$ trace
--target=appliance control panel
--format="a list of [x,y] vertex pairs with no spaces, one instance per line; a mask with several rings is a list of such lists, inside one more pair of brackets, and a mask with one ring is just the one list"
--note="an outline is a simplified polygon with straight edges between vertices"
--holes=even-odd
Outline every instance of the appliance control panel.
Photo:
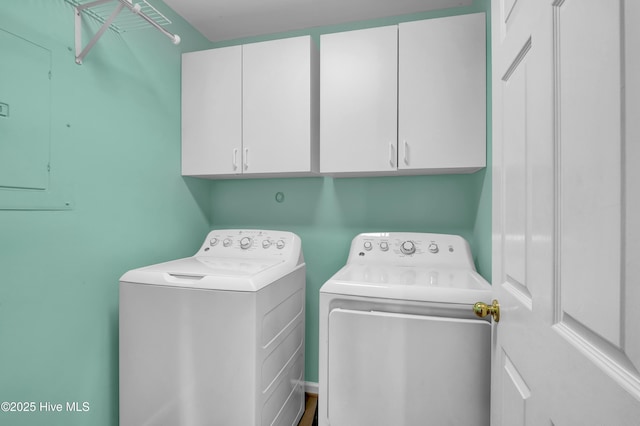
[[389,233],[366,233],[357,235],[352,241],[347,263],[376,263],[397,264],[411,266],[425,266],[436,265],[440,267],[465,268],[475,269],[469,245],[463,237],[457,235],[424,233],[391,232]]
[[300,239],[296,234],[286,231],[282,231],[243,229],[231,229],[227,230],[212,230],[207,236],[196,256],[209,256],[243,258],[285,257],[296,256],[300,249]]

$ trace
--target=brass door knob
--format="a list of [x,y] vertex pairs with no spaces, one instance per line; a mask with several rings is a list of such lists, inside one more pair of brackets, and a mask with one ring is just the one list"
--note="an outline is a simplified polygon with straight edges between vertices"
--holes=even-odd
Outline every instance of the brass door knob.
[[488,305],[482,302],[478,302],[474,304],[473,309],[474,312],[478,317],[483,318],[488,315],[492,315],[494,322],[499,322],[500,318],[500,306],[497,300],[493,300],[492,305]]

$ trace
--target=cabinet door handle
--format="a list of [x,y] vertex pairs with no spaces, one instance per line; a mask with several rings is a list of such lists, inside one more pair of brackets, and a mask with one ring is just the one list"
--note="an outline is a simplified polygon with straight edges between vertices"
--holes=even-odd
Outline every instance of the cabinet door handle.
[[233,170],[237,170],[238,167],[237,160],[238,149],[236,148],[237,149],[233,149],[233,153],[232,160]]
[[244,170],[247,170],[249,166],[249,148],[245,148],[244,151]]
[[405,165],[409,165],[409,146],[406,140],[404,142],[404,161]]
[[389,146],[389,162],[391,167],[395,167],[396,160],[395,147],[393,143],[390,143]]

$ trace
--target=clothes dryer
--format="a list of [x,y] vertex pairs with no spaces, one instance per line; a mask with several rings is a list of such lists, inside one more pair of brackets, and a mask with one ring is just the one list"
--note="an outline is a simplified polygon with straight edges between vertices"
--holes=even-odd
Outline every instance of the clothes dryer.
[[490,346],[491,338],[489,322],[475,316],[471,308],[475,302],[488,300],[491,296],[490,286],[475,270],[468,243],[460,236],[422,233],[370,233],[356,236],[353,240],[346,265],[322,286],[320,293],[319,411],[318,418],[320,426],[352,426],[489,425]]
[[120,280],[119,336],[120,426],[158,425],[203,426],[221,425],[296,425],[304,410],[304,394],[305,264],[299,238],[291,232],[258,230],[216,230],[209,233],[199,251],[192,257],[128,271]]

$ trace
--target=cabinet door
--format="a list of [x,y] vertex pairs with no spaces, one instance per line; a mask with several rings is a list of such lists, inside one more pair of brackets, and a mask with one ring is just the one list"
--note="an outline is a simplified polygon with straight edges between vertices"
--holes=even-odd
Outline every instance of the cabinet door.
[[486,67],[485,14],[473,14],[399,24],[399,169],[430,169],[435,172],[467,172],[474,171],[486,165]]
[[241,46],[187,53],[182,56],[182,175],[207,175],[240,173],[242,133],[242,121],[241,96],[242,92],[241,69],[242,65]]
[[317,49],[309,36],[244,45],[243,53],[243,174],[270,173],[291,173],[317,171],[317,167],[312,167],[312,145],[317,146],[317,135],[313,141],[312,133],[317,134],[317,118],[313,118],[313,112],[317,115],[317,108],[312,111],[312,100],[317,102],[317,95],[312,97],[312,89],[317,91],[317,84],[312,85],[312,73],[317,77],[317,72],[313,70],[313,65],[317,66]]
[[320,59],[321,64],[320,151],[320,168],[322,173],[371,172],[381,172],[396,171],[397,163],[397,26],[384,27],[330,34],[321,36]]

